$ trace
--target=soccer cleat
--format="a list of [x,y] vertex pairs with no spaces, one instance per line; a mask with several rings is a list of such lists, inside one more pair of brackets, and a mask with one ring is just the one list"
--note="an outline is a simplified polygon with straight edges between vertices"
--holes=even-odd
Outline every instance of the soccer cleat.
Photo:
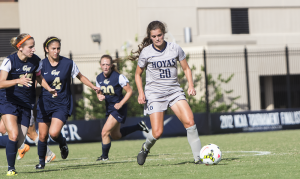
[[8,173],[5,175],[9,176],[13,176],[18,175],[16,171],[14,170],[10,170],[6,172]]
[[98,157],[99,158],[95,161],[108,161],[109,160],[108,156],[107,158],[105,158],[101,155],[102,156]]
[[145,162],[147,155],[148,157],[149,150],[145,149],[144,144],[146,143],[143,143],[141,150],[138,155],[137,157],[137,161],[139,165],[143,165]]
[[141,126],[141,131],[146,131],[144,132],[149,133],[149,130],[144,121],[140,121],[139,124],[140,128]]
[[24,157],[25,153],[29,151],[30,150],[30,146],[26,144],[24,144],[24,148],[22,149],[18,149],[18,151],[19,155],[18,155],[17,159],[20,160]]
[[69,151],[68,148],[67,144],[65,145],[61,147],[60,146],[61,154],[62,159],[66,159],[68,156]]
[[35,169],[39,170],[40,169],[44,169],[45,167],[45,165],[37,164],[35,167]]
[[52,151],[51,155],[45,157],[45,163],[49,163],[55,159],[56,157],[56,156]]

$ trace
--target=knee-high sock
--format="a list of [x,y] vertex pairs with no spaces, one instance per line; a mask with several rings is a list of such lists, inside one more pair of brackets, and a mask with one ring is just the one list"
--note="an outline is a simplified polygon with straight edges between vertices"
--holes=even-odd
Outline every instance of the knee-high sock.
[[45,160],[47,149],[47,142],[44,142],[38,141],[38,148],[39,162],[41,165],[45,165]]
[[5,136],[0,136],[0,146],[5,147],[7,146],[7,143],[9,139],[8,140],[8,135],[3,135]]
[[108,156],[109,151],[111,146],[111,143],[105,144],[102,143],[102,156],[105,158],[109,157]]
[[60,134],[55,140],[53,137],[53,140],[57,142],[57,144],[58,142],[60,146],[64,146],[66,144],[66,140],[65,139],[62,135],[60,132]]
[[137,125],[127,126],[129,127],[124,127],[120,129],[120,133],[122,134],[122,137],[124,137],[129,134],[134,132],[140,130],[141,126],[140,128],[139,124],[135,124]]
[[152,133],[149,135],[148,136],[145,143],[144,147],[148,150],[150,150],[157,140],[157,139],[154,138],[152,134]]
[[[49,148],[47,144],[47,149],[46,156],[50,156],[52,153],[52,152]],[[35,137],[37,138],[34,140],[36,146],[38,146],[39,137]]]
[[201,143],[199,138],[197,128],[195,124],[194,126],[192,126],[188,128],[186,128],[187,132],[187,138],[189,143],[191,147],[195,162],[196,161],[197,161],[201,158],[199,157],[201,148]]
[[8,140],[6,147],[6,153],[8,165],[8,170],[14,170],[15,168],[15,161],[18,148],[17,146],[18,142],[19,141],[14,141]]

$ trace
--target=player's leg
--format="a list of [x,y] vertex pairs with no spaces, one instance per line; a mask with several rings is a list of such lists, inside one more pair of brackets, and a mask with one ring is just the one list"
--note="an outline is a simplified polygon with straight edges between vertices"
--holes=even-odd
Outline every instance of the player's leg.
[[[96,160],[98,161],[102,160],[103,161],[108,160],[108,155],[111,145],[111,137],[116,140],[121,138],[122,136],[120,132],[120,130],[113,130],[116,129],[120,129],[120,123],[111,115],[109,115],[102,129],[101,136],[102,134],[102,155]],[[112,132],[114,132],[113,135],[114,136],[111,136]]]
[[172,105],[171,108],[175,114],[182,123],[186,129],[187,131],[187,135],[188,141],[191,147],[194,158],[194,160],[195,164],[201,164],[200,157],[199,158],[201,148],[201,144],[198,133],[197,128],[194,122],[194,117],[191,109],[186,100],[179,100]]
[[0,120],[0,132],[3,136],[6,132],[5,125],[4,126],[3,120]]
[[45,165],[45,158],[47,150],[47,143],[49,131],[49,128],[51,123],[49,122],[40,122],[38,123],[39,133],[38,150],[39,159],[39,163],[40,164],[36,165],[36,169],[44,169]]
[[152,129],[152,133],[148,135],[148,136],[145,143],[143,143],[142,148],[137,157],[137,161],[139,165],[143,165],[150,150],[156,142],[161,136],[163,132],[163,124],[164,112],[157,112],[150,114],[150,120]]
[[8,134],[8,139],[5,139],[6,138],[6,136],[2,136],[1,135],[0,140],[4,140],[3,139],[7,140],[6,149],[6,153],[8,165],[8,171],[14,171],[15,169],[15,160],[18,147],[17,148],[18,141],[19,129],[18,127],[17,116],[9,114],[4,114],[3,116],[2,114],[2,119],[6,128],[6,130]]
[[59,145],[61,152],[61,157],[64,159],[66,159],[68,155],[69,152],[68,147],[66,141],[66,139],[62,136],[61,131],[61,130],[65,123],[67,119],[67,116],[61,120],[60,118],[57,118],[53,116],[54,114],[52,116],[51,125],[49,131],[49,133],[51,137],[55,142],[59,143]]
[[140,121],[138,124],[130,126],[124,127],[123,127],[119,130],[122,136],[123,137],[136,131],[146,131],[144,132],[149,133],[149,130],[147,126],[144,121]]

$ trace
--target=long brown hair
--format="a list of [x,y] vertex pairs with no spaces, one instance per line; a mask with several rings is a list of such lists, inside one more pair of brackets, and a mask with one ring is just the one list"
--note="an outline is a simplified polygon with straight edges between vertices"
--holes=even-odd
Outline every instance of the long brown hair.
[[110,60],[110,64],[113,65],[111,67],[112,71],[116,71],[117,73],[121,73],[119,72],[117,66],[113,63],[117,63],[121,60],[119,59],[115,59],[114,61],[110,55],[103,55],[100,59],[100,63],[101,65],[101,60],[104,58],[106,58]]
[[138,59],[140,54],[143,49],[144,48],[153,43],[150,37],[150,31],[153,30],[159,29],[161,30],[163,34],[167,33],[167,27],[165,23],[158,21],[153,21],[148,25],[147,30],[147,36],[143,39],[142,43],[138,45],[138,50],[134,52],[133,50],[132,53],[129,57],[129,59],[133,61],[137,59]]

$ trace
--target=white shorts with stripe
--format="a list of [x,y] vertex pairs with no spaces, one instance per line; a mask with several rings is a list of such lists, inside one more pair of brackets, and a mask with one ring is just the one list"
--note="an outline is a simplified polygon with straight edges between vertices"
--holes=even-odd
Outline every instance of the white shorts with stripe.
[[147,99],[146,103],[144,106],[144,113],[145,117],[147,114],[149,115],[156,112],[163,112],[167,110],[167,108],[172,106],[177,102],[180,100],[186,100],[186,99],[185,95],[183,91],[178,91],[174,93],[160,98],[152,99]]

